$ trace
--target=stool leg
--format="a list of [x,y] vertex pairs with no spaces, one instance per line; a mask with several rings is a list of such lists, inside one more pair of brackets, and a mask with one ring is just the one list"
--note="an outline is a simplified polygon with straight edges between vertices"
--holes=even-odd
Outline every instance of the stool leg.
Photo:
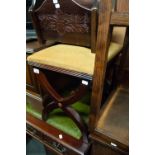
[[78,112],[77,112],[72,108],[68,106],[66,107],[64,107],[62,108],[65,113],[72,119],[79,128],[82,133],[83,141],[87,143],[88,142],[87,129],[86,125],[83,120],[82,118],[81,120],[81,118]]
[[58,108],[58,105],[54,102],[49,103],[46,107],[45,106],[42,112],[42,118],[45,122],[47,120],[48,116],[48,114],[54,110],[54,109]]
[[[83,80],[77,89],[74,90],[69,96],[65,97],[65,98],[58,94],[48,81],[46,77],[42,71],[39,71],[39,74],[37,74],[37,77],[40,82],[41,86],[45,89],[50,96],[53,101],[51,103],[47,104],[46,103],[42,113],[42,118],[45,122],[47,120],[48,116],[48,114],[52,111],[57,108],[61,108],[76,124],[78,126],[82,133],[83,141],[88,142],[87,133],[87,131],[86,126],[84,122],[81,118],[78,112],[76,112],[73,108],[69,107],[69,105],[74,103],[83,97],[83,96],[86,92],[88,87],[88,82]],[[46,98],[45,99],[46,101]]]

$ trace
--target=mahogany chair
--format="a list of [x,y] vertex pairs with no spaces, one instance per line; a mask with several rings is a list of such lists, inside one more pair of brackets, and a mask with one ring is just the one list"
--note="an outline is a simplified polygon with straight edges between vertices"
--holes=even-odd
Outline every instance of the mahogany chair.
[[[70,134],[73,132],[68,129],[64,129],[66,125],[72,126],[75,129],[75,124],[79,128],[81,133],[77,137],[73,134],[77,139],[82,137],[83,141],[88,142],[87,134],[89,129],[92,130],[95,124],[97,112],[101,104],[103,97],[103,88],[107,66],[114,60],[119,57],[119,55],[122,51],[124,45],[115,42],[111,42],[112,29],[111,22],[111,12],[112,8],[111,1],[107,0],[90,0],[86,1],[78,0],[44,0],[42,4],[38,7],[36,7],[36,1],[33,0],[30,10],[34,27],[36,30],[39,42],[43,47],[27,58],[28,64],[33,66],[33,70],[36,75],[42,89],[43,107],[42,115],[38,114],[35,110],[29,109],[29,106],[27,107],[28,111],[37,117],[45,121],[59,130],[61,130]],[[89,122],[87,119],[88,127],[81,117],[82,114],[89,115]],[[43,46],[49,39],[55,42],[47,47]],[[48,75],[53,75],[53,78],[49,78]],[[72,123],[67,119],[72,119]],[[68,116],[66,119],[65,113]]]

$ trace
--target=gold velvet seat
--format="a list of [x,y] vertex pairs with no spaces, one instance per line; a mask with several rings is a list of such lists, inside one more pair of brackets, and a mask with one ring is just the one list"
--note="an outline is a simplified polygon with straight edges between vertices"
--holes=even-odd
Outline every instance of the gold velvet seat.
[[[28,57],[28,61],[30,62],[34,62],[40,64],[57,67],[61,68],[75,71],[85,73],[93,76],[95,58],[95,54],[93,53],[91,53],[91,49],[79,46],[69,45],[62,44],[58,44],[42,50]],[[109,49],[108,56],[108,61],[109,61],[117,55],[120,51],[122,47],[123,46],[117,43],[111,42]]]

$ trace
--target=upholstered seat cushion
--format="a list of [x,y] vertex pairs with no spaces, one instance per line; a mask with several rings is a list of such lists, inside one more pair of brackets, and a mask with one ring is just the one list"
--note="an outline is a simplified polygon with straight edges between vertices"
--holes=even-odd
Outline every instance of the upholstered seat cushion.
[[[84,73],[91,75],[93,75],[94,68],[95,54],[90,52],[92,51],[88,48],[77,46],[72,45],[58,44],[42,50],[31,55],[27,58],[28,61],[46,65],[57,67],[69,70],[71,70]],[[122,45],[115,43],[112,42],[110,45],[108,55],[108,61],[109,61],[121,51]]]
[[[80,139],[82,135],[81,136],[81,132],[77,126],[72,119],[67,116],[61,109],[55,109],[50,113],[48,118],[46,122],[52,126],[53,126],[58,129],[71,136],[77,139]],[[88,117],[90,110],[90,108],[88,104],[89,100],[89,95],[88,95],[81,100],[77,102],[70,106],[72,107],[78,112],[85,122],[87,125],[88,121]],[[35,117],[39,119],[41,119],[41,113],[39,112],[35,109],[33,107],[31,104],[32,103],[27,103],[26,110],[27,112],[31,114]]]

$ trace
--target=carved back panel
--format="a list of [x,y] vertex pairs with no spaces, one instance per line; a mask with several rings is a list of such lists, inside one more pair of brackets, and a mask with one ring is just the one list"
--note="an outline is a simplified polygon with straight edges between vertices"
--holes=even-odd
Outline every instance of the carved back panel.
[[34,7],[31,13],[34,26],[37,32],[37,33],[40,43],[45,43],[46,40],[53,40],[57,42],[65,43],[70,44],[91,47],[94,52],[95,47],[96,29],[96,22],[97,9],[94,7],[96,2],[95,0],[90,0],[86,3],[82,3],[82,1],[77,0],[71,1],[73,0],[44,0],[42,4],[37,8]]

